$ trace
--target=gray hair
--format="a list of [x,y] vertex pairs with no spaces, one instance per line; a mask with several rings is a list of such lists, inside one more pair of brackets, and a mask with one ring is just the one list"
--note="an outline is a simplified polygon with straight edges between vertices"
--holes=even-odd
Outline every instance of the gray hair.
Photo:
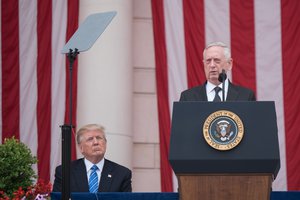
[[223,47],[224,51],[224,55],[227,60],[229,60],[231,57],[231,51],[230,49],[225,43],[221,42],[211,42],[213,43],[209,43],[206,47],[203,52],[203,58],[204,60],[206,50],[211,47],[216,46]]
[[103,133],[105,141],[106,141],[105,128],[102,126],[98,124],[88,124],[82,127],[77,131],[76,138],[77,143],[80,144],[82,140],[82,136],[85,132],[90,131],[98,131]]

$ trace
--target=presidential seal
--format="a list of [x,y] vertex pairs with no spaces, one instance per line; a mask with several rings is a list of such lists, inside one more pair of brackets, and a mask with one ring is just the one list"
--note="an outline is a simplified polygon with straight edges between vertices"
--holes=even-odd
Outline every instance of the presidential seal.
[[238,145],[241,141],[243,137],[244,133],[244,127],[242,122],[238,115],[230,111],[224,110],[219,110],[209,115],[205,121],[203,127],[203,135],[207,143],[212,147],[218,150],[219,150],[223,151],[232,149]]

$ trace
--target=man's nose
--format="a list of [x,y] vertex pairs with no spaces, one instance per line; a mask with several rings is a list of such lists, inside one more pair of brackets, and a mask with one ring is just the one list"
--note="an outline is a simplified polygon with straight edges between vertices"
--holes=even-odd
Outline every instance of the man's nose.
[[93,137],[93,143],[98,143],[98,141],[97,137]]
[[211,59],[211,61],[209,65],[210,68],[212,68],[216,67],[215,63],[216,64],[213,59],[212,61]]

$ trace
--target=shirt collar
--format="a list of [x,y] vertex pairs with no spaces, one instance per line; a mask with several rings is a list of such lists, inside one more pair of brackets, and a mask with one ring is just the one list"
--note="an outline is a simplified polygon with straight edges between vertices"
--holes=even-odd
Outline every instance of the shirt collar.
[[101,172],[103,168],[105,160],[104,158],[99,162],[95,164],[94,164],[85,158],[84,157],[84,161],[86,168],[87,172],[90,170],[93,165],[96,165],[100,171]]
[[[218,85],[217,86],[208,81],[207,82],[206,86],[207,92],[211,92],[215,90],[213,89],[218,86],[219,87],[222,89],[223,88],[223,84],[221,83]],[[228,85],[228,77],[225,81],[225,91]]]

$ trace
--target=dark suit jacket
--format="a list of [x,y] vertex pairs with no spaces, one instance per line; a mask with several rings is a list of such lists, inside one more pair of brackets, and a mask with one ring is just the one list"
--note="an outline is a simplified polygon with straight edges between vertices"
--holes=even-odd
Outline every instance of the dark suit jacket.
[[[256,100],[254,92],[252,90],[239,86],[233,84],[229,81],[228,91],[226,101],[254,101]],[[206,82],[205,84],[191,88],[182,92],[180,97],[180,101],[207,101],[206,86]]]
[[[131,170],[125,167],[106,159],[105,160],[102,173],[101,174],[101,178],[98,191],[101,192],[131,192],[132,190],[131,180],[132,176]],[[84,163],[84,159],[83,158],[71,162],[70,181],[70,192],[89,192],[89,190],[86,167]],[[53,192],[61,192],[62,188],[62,167],[61,165],[56,168],[55,175],[55,179],[53,187]]]

